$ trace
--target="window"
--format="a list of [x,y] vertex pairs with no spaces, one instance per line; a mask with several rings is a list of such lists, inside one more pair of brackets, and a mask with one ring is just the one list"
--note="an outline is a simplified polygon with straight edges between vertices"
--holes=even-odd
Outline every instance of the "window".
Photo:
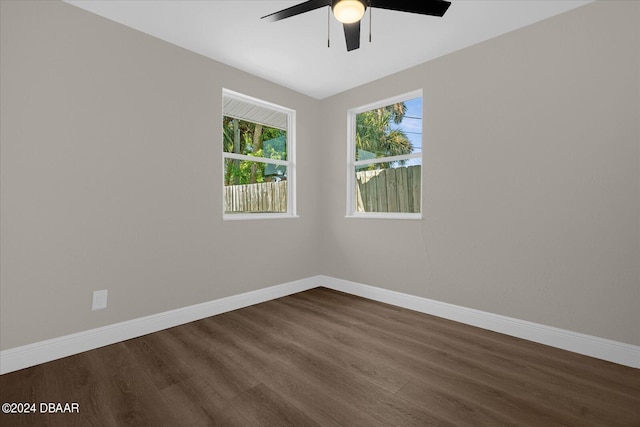
[[422,91],[420,90],[348,111],[347,217],[354,217],[421,219],[422,117]]
[[295,164],[294,160],[295,130],[295,111],[228,90],[223,90],[223,193],[224,219],[274,218],[291,217],[295,216]]

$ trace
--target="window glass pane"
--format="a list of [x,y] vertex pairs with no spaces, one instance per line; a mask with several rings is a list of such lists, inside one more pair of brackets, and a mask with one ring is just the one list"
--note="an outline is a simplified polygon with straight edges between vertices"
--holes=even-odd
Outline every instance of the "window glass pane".
[[250,161],[231,159],[224,159],[224,210],[226,214],[249,213],[287,213],[287,170],[286,166]]
[[285,130],[274,128],[259,124],[245,121],[224,116],[223,121],[223,136],[224,152],[241,154],[280,160],[287,160],[287,138]]
[[355,177],[355,212],[419,213],[421,208],[420,196],[421,192],[421,158],[400,161],[356,166]]
[[363,112],[356,115],[356,127],[355,160],[363,160],[422,152],[422,97],[412,99]]

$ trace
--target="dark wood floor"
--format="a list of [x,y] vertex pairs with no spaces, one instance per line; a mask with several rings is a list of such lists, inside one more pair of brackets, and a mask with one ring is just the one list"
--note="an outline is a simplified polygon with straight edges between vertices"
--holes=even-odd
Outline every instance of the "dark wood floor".
[[0,415],[1,426],[125,426],[129,425],[152,426],[428,426],[640,426],[640,370],[625,367],[322,288],[311,290],[1,376],[0,402],[78,402],[78,414],[58,414]]

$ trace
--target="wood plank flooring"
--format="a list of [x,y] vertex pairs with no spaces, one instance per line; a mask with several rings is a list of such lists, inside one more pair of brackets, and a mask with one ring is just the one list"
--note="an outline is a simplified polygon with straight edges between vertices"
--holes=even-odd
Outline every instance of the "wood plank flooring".
[[1,414],[1,426],[430,426],[640,426],[640,370],[625,367],[323,288],[318,288],[0,376],[0,402],[32,402],[39,406],[41,402],[79,403],[79,414]]

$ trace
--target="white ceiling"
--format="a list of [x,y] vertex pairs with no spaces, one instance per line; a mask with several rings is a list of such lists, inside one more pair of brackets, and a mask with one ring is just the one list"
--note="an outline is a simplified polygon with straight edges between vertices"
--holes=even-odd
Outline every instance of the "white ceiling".
[[275,22],[267,22],[260,17],[294,5],[302,1],[186,0],[65,0],[69,3],[176,45],[248,72],[310,96],[320,99],[360,85],[586,4],[594,0],[454,0],[443,18],[377,9],[372,10],[372,43],[368,42],[369,12],[363,17],[360,49],[347,53],[341,25],[332,16],[330,24],[331,47],[327,47],[327,7]]

